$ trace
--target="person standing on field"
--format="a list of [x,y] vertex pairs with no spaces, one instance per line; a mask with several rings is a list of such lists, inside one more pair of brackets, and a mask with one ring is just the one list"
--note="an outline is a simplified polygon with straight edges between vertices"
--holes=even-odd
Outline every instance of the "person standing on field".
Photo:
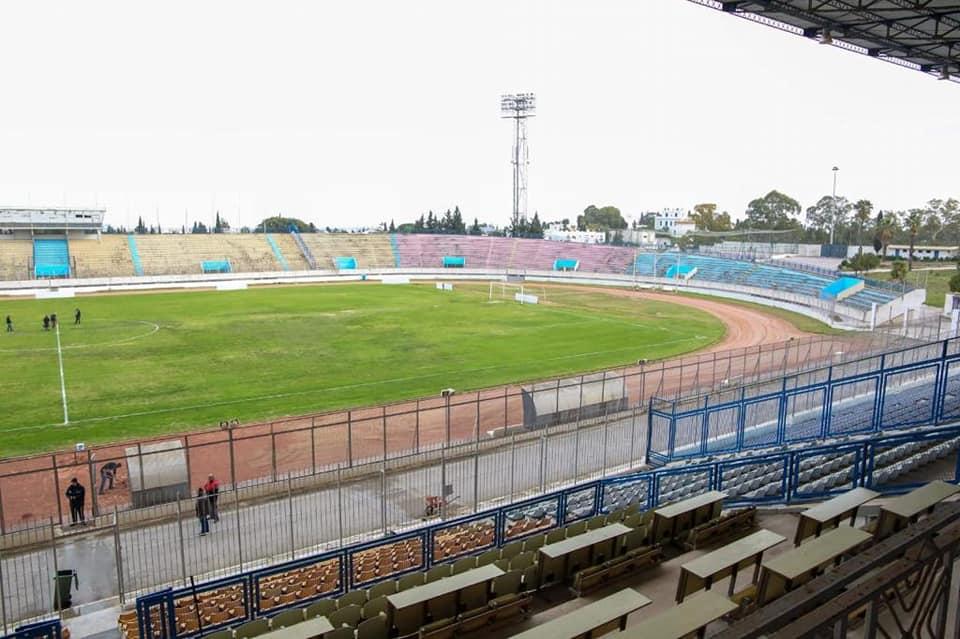
[[69,503],[71,516],[71,526],[85,523],[84,507],[85,495],[85,488],[78,482],[77,478],[73,477],[65,493]]
[[208,521],[210,505],[207,497],[204,493],[204,489],[200,487],[197,492],[196,503],[196,515],[200,523],[200,537],[209,534],[209,521]]
[[79,308],[75,308],[75,320],[74,324],[78,326],[81,322],[81,312]]
[[11,333],[15,331],[14,330],[12,319],[10,315],[6,315],[6,331]]
[[202,487],[207,496],[209,503],[209,515],[213,520],[215,522],[219,522],[218,502],[219,484],[212,473],[208,475],[208,482]]
[[43,330],[47,331],[49,328],[50,323],[50,319],[48,315],[45,315],[42,320]]

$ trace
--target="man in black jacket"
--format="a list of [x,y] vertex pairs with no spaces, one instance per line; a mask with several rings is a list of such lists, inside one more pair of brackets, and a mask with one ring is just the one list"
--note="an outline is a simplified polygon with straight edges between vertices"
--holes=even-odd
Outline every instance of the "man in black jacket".
[[77,478],[72,478],[70,483],[65,493],[69,503],[71,515],[72,526],[85,523],[84,507],[85,495],[85,488],[78,482]]

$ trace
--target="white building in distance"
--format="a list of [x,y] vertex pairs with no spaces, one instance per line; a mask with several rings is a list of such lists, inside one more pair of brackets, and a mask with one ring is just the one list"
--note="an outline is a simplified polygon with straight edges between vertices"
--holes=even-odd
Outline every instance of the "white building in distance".
[[544,239],[562,242],[577,242],[591,244],[604,244],[606,237],[605,232],[593,231],[580,231],[575,229],[563,230],[558,227],[551,226],[544,233]]
[[657,244],[656,233],[653,229],[640,228],[638,229],[625,229],[621,231],[623,241],[640,246],[654,246]]
[[695,231],[695,223],[690,219],[687,210],[680,208],[664,209],[655,216],[655,228],[660,231],[667,232],[673,237],[680,237],[690,232]]

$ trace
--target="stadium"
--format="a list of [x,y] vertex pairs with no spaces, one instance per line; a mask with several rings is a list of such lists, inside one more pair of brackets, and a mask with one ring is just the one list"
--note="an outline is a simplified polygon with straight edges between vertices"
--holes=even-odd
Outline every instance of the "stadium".
[[[927,289],[821,265],[826,258],[858,254],[853,244],[779,241],[781,231],[755,229],[692,247],[677,241],[631,246],[490,234],[407,232],[309,232],[295,227],[228,233],[107,232],[105,208],[0,207],[0,315],[6,318],[0,443],[0,623],[4,639],[314,639],[501,637],[960,637],[960,585],[955,574],[960,542],[960,296],[931,306]],[[960,9],[907,2],[846,11],[788,2],[693,2],[947,80],[960,78],[960,59],[941,29],[960,25]],[[514,222],[526,185],[522,172],[520,120],[516,118]]]

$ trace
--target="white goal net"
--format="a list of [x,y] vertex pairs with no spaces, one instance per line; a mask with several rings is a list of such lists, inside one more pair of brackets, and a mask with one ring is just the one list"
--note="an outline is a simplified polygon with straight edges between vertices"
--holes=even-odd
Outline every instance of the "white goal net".
[[489,287],[488,302],[511,301],[522,303],[542,303],[546,301],[546,289],[542,286],[523,284],[514,284],[502,282],[490,282]]

